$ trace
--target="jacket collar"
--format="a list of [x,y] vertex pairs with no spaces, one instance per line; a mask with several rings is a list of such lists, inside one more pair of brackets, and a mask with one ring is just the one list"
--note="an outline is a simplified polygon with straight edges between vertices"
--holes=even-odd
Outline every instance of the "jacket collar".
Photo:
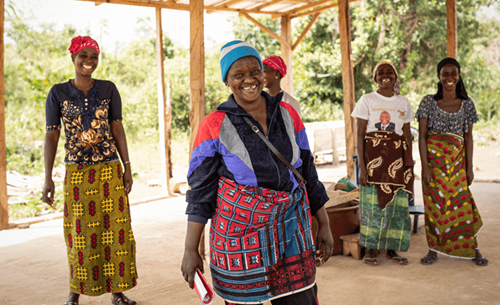
[[[217,107],[217,111],[222,111],[236,115],[245,116],[250,116],[240,105],[238,105],[234,98],[234,94],[231,94],[226,102],[222,103]],[[276,97],[271,97],[266,91],[262,91],[261,95],[265,97],[266,99],[268,114],[269,115],[273,113],[281,101],[282,97],[282,93],[279,93]]]

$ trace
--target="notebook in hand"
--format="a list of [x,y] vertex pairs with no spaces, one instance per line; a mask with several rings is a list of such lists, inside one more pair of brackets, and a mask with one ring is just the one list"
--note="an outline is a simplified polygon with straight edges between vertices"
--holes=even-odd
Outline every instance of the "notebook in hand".
[[194,283],[194,287],[200,299],[204,305],[209,305],[213,303],[214,297],[214,293],[211,287],[207,282],[205,278],[199,269],[197,269],[195,274]]

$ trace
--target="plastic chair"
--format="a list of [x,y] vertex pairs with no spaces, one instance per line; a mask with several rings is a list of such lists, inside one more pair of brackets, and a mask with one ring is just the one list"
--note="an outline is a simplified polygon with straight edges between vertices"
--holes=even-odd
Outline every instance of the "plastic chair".
[[[409,210],[410,215],[414,215],[413,224],[413,228],[412,232],[417,234],[418,226],[418,219],[420,215],[424,215],[425,214],[424,207],[423,205],[419,205],[415,206],[414,202],[414,198],[410,200],[410,194],[408,194]],[[357,159],[358,161],[357,156],[353,156],[353,160],[355,165],[355,182],[358,187],[359,185],[359,169]],[[414,163],[415,165],[415,160]]]

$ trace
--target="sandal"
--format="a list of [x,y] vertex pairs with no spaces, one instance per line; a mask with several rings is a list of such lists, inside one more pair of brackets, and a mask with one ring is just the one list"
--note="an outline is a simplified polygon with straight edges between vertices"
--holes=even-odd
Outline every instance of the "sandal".
[[378,264],[376,258],[363,258],[363,263],[370,266],[377,266]]
[[[79,299],[78,301],[79,296],[79,295],[73,292],[70,292],[70,294],[67,300],[63,305],[79,305]],[[75,300],[77,301],[74,301],[74,297],[77,295],[78,295],[77,299]]]
[[473,260],[477,266],[486,266],[488,265],[488,261],[484,256],[480,258],[473,258]]
[[117,295],[113,293],[111,299],[113,305],[135,305],[137,304],[135,301],[131,300],[122,293],[119,294],[121,295]]
[[399,255],[391,257],[390,255],[386,255],[386,258],[395,262],[400,265],[404,266],[408,264],[408,259],[403,257]]
[[424,256],[425,257],[421,259],[421,264],[426,265],[430,265],[434,263],[434,262],[438,260],[438,257],[436,256],[426,256],[428,255]]
[[67,301],[62,305],[79,305],[78,301],[76,302],[72,301],[72,302]]

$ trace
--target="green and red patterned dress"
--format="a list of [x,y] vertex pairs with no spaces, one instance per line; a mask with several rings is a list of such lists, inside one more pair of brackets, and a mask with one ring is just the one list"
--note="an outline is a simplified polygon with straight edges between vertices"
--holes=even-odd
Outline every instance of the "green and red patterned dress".
[[425,223],[428,246],[432,250],[446,255],[472,259],[476,257],[475,251],[478,247],[476,237],[483,224],[473,197],[468,187],[466,172],[466,153],[463,136],[470,126],[478,120],[474,104],[471,99],[463,100],[460,110],[455,113],[448,113],[439,108],[432,95],[424,97],[417,112],[417,118],[427,118],[429,134],[427,139],[428,163],[432,173],[433,179],[431,183],[423,183],[423,193],[425,209]]

